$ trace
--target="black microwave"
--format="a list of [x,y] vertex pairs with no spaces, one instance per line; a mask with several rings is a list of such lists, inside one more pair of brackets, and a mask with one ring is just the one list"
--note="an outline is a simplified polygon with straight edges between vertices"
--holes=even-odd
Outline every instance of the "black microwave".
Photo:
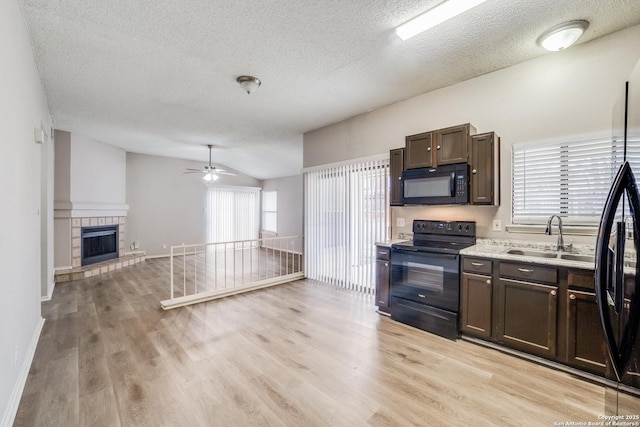
[[402,184],[403,204],[408,205],[436,205],[467,204],[469,201],[469,167],[467,163],[458,163],[460,164],[445,165],[434,168],[422,168],[406,170],[402,172]]

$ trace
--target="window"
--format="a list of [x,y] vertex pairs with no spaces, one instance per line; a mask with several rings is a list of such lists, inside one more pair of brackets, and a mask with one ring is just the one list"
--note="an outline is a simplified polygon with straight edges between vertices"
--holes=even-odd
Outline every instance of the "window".
[[[596,139],[544,144],[518,144],[513,146],[512,167],[512,220],[514,224],[544,224],[551,214],[559,214],[567,225],[597,225],[611,184],[622,162],[624,149],[622,141],[612,141],[610,137]],[[628,142],[627,158],[636,171],[640,172],[640,140]]]
[[387,159],[355,163],[305,172],[305,272],[308,278],[324,281],[334,285],[367,293],[373,293],[375,288],[375,242],[387,240],[389,215],[388,207],[389,161]]
[[259,224],[260,212],[259,208],[260,194],[260,189],[251,187],[217,186],[210,186],[208,192],[209,234],[207,242],[227,242],[241,240],[259,239]]
[[277,191],[264,191],[262,195],[262,230],[268,232],[277,233]]

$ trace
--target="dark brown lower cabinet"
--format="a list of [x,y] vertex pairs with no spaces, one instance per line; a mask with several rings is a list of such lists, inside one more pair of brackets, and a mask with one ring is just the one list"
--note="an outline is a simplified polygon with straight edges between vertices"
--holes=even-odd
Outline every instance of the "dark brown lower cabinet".
[[493,288],[491,276],[467,273],[463,273],[462,277],[461,296],[461,330],[466,333],[484,338],[490,338],[492,329],[493,297]]
[[375,305],[378,306],[379,311],[386,313],[390,313],[390,248],[386,247],[376,247],[376,280]]
[[497,340],[515,348],[533,354],[552,358],[556,357],[557,309],[557,297],[558,287],[553,285],[546,285],[501,278],[498,283],[497,332]]
[[605,374],[606,347],[599,316],[595,293],[568,289],[567,294],[567,335],[566,339],[567,347],[567,363],[579,368],[601,375]]

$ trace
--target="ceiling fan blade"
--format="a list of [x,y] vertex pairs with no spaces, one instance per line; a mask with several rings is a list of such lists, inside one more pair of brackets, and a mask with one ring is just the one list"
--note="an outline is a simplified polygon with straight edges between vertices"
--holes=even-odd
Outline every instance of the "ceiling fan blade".
[[238,175],[234,173],[221,170],[217,170],[217,173],[221,175],[237,176]]
[[203,172],[203,169],[187,168],[185,168],[186,171],[201,172]]
[[184,171],[183,174],[195,174],[199,173],[200,174],[205,173],[205,172],[198,170],[191,170],[193,171],[186,170],[188,171]]

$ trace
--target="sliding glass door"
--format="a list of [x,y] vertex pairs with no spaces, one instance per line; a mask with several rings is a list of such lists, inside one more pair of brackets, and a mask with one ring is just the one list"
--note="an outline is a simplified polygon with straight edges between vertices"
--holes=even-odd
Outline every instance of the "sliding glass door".
[[260,189],[252,187],[212,186],[208,190],[208,207],[207,211],[209,216],[208,225],[208,242],[212,243],[258,239],[260,227]]
[[305,271],[308,278],[325,281],[335,285],[368,293],[373,293],[375,289],[375,241],[388,240],[389,232],[388,220],[389,216],[388,198],[389,164],[388,159],[352,163],[334,167],[321,168],[305,172]]

